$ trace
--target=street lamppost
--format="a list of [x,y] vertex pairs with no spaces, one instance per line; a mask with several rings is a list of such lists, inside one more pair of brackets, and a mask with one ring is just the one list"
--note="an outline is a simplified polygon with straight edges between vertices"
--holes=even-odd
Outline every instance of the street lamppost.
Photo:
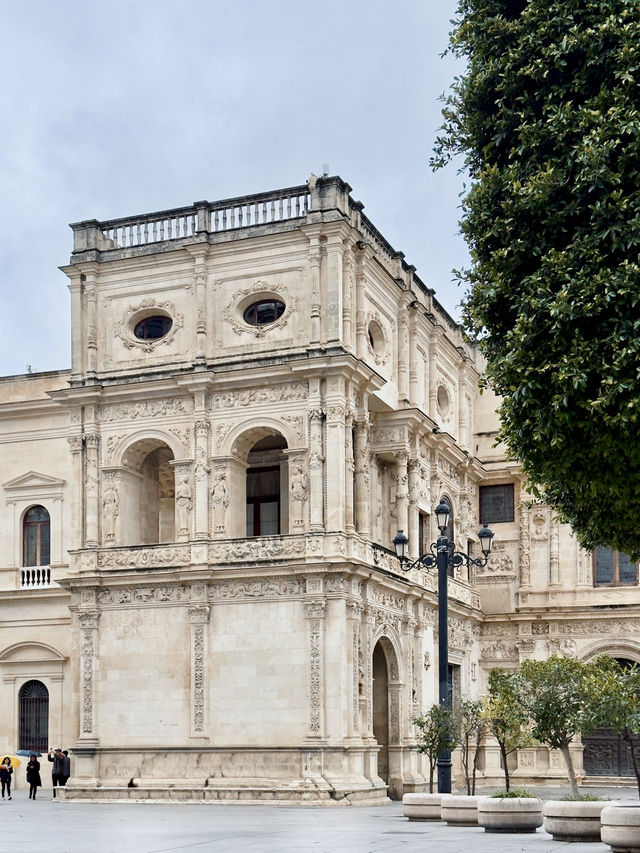
[[[437,567],[438,576],[438,604],[439,704],[450,709],[448,649],[448,569],[466,562],[468,566],[485,566],[489,559],[494,533],[485,523],[478,534],[483,556],[475,559],[464,553],[454,550],[455,544],[449,541],[445,534],[451,508],[442,500],[435,509],[436,522],[440,532],[437,542],[430,545],[430,552],[421,555],[412,563],[406,555],[408,539],[401,529],[394,538],[393,543],[402,570],[407,571],[419,565],[429,568]],[[438,773],[438,793],[451,793],[451,753],[448,748],[440,752],[437,759]]]

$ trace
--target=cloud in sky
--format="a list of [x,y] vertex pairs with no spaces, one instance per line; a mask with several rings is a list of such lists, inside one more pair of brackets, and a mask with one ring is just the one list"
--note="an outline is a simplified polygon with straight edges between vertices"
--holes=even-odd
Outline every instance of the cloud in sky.
[[68,223],[88,219],[106,219],[295,185],[326,163],[350,184],[369,217],[455,316],[462,293],[451,281],[451,269],[465,264],[468,255],[457,226],[461,179],[452,167],[433,175],[427,163],[441,119],[439,97],[459,70],[452,58],[441,59],[456,3],[418,0],[181,0],[113,0],[108,5],[90,0],[35,0],[28,4],[0,3],[0,25],[5,37],[0,59],[2,124],[0,170],[0,310],[5,327],[0,346],[0,374],[68,368],[70,361],[69,299],[66,276],[56,268],[68,261],[72,241]]

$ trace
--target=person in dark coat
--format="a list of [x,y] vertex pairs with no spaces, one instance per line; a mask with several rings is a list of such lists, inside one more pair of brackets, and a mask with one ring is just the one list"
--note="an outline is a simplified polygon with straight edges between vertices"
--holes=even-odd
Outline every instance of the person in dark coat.
[[13,773],[13,769],[11,765],[11,760],[9,757],[5,757],[0,766],[0,780],[2,792],[2,798],[5,798],[5,788],[8,795],[8,799],[11,800],[11,778]]
[[36,799],[37,788],[42,786],[42,783],[40,773],[40,764],[35,755],[32,755],[29,760],[26,770],[26,779],[30,786],[29,798]]
[[56,786],[64,784],[63,780],[64,776],[64,761],[65,757],[60,748],[56,748],[55,750],[51,749],[48,754],[48,761],[52,763],[52,777],[53,797],[56,798]]
[[63,750],[64,759],[63,768],[63,780],[61,784],[65,787],[67,782],[70,777],[70,761],[69,754],[68,750]]

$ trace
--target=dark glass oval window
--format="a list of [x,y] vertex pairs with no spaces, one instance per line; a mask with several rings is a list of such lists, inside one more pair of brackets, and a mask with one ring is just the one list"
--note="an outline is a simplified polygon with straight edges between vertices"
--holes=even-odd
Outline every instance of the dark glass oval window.
[[275,322],[285,312],[285,304],[278,300],[271,299],[267,300],[261,300],[251,304],[244,312],[243,317],[246,322],[251,325],[263,325]]
[[172,321],[170,317],[162,315],[153,315],[145,318],[135,325],[134,332],[135,337],[142,340],[153,340],[161,338],[169,332],[172,326]]

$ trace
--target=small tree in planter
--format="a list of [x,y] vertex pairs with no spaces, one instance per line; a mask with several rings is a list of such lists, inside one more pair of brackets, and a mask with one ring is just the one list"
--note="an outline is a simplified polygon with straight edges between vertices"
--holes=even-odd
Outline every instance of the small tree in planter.
[[611,729],[628,743],[640,797],[640,770],[638,753],[640,733],[640,668],[635,665],[628,667],[623,666],[616,660],[607,655],[602,655],[594,660],[586,679],[587,687],[592,698],[584,713],[586,726],[591,730],[602,727],[607,727]]
[[574,736],[591,730],[591,725],[584,714],[591,698],[586,678],[592,666],[571,658],[565,658],[554,655],[546,660],[526,660],[521,663],[519,677],[519,690],[524,705],[531,719],[533,737],[550,747],[560,750],[566,763],[572,794],[576,799],[580,797],[569,746]]
[[418,751],[427,755],[429,762],[429,792],[433,794],[433,777],[438,754],[445,749],[454,749],[458,742],[458,731],[451,710],[443,705],[434,704],[424,716],[414,718],[412,722],[420,730]]
[[489,672],[489,694],[485,699],[483,715],[489,730],[499,744],[505,779],[505,791],[510,792],[510,779],[507,759],[510,754],[529,745],[532,741],[530,721],[519,692],[519,683],[518,674],[495,668]]
[[[475,795],[477,766],[479,755],[479,751],[486,733],[486,723],[483,717],[483,703],[479,701],[461,699],[454,709],[454,720],[459,739],[459,745],[461,749],[461,760],[464,770],[467,795]],[[473,760],[470,768],[470,762],[472,749],[473,751]]]

